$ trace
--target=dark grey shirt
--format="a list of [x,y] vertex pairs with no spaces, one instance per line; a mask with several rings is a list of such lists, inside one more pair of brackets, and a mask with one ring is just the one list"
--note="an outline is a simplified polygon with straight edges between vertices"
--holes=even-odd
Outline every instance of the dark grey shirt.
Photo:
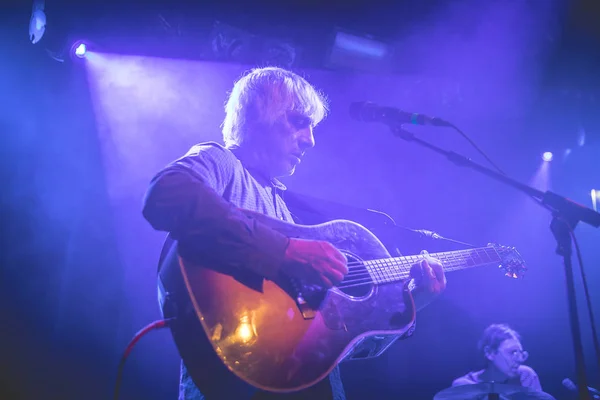
[[[210,254],[210,258],[218,257],[219,262],[235,267],[246,265],[267,278],[276,277],[288,242],[287,237],[241,213],[238,208],[250,210],[289,222],[295,222],[282,197],[285,187],[279,180],[268,179],[256,171],[245,167],[242,161],[235,155],[236,149],[227,149],[213,141],[193,146],[186,155],[167,166],[154,177],[145,198],[143,214],[155,229],[169,232],[179,245],[179,250],[183,256],[192,258]],[[306,390],[287,395],[258,392],[253,396],[252,400],[285,399],[346,400],[338,367],[326,379]],[[205,398],[195,386],[182,363],[179,400],[204,400]],[[219,398],[227,399],[228,382],[219,382]]]
[[[513,378],[508,378],[504,381],[495,383],[500,383],[524,386],[536,391],[542,391],[542,387],[538,375],[531,367],[524,365],[520,365],[518,369],[518,375]],[[470,372],[467,374],[454,380],[451,386],[457,386],[481,383],[486,381],[480,379],[484,370]]]

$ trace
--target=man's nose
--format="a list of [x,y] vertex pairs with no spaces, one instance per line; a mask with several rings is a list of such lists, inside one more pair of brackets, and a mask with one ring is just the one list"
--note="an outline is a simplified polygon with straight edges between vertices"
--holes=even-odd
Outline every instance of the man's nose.
[[298,140],[299,142],[299,147],[300,147],[302,151],[306,150],[315,146],[315,141],[313,133],[312,128],[308,128],[299,132]]

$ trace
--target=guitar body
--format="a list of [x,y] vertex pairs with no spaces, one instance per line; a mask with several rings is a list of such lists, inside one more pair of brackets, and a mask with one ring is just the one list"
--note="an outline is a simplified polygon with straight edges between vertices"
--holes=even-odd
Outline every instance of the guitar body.
[[[372,283],[367,270],[352,273],[365,275],[368,283],[346,289],[334,288],[326,291],[305,286],[300,282],[271,282],[251,273],[226,271],[217,265],[194,263],[181,259],[174,246],[163,262],[159,275],[159,295],[164,317],[178,317],[170,327],[179,352],[194,382],[204,393],[217,380],[225,379],[226,375],[233,374],[246,385],[272,392],[293,392],[312,386],[326,377],[337,364],[346,359],[374,357],[382,353],[389,345],[413,326],[416,310],[405,280],[378,286]],[[294,225],[257,214],[248,213],[289,237],[328,241],[345,254],[350,262],[391,257],[382,243],[367,229],[353,222],[340,220],[312,226]]]

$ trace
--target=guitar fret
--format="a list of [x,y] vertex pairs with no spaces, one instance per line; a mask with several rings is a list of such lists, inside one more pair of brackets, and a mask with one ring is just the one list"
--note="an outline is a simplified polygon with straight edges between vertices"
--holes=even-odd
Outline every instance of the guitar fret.
[[380,260],[374,260],[373,266],[374,268],[375,275],[374,277],[376,282],[379,283],[383,283],[381,275],[381,269],[379,268]]
[[385,260],[380,260],[379,266],[380,268],[381,276],[384,282],[388,282],[389,281],[389,277],[387,269]]
[[385,273],[384,272],[384,276],[386,280],[386,282],[392,282],[393,280],[393,276],[392,272],[389,267],[389,263],[388,260],[384,260],[382,264],[382,267]]
[[[425,257],[421,255],[411,255],[393,258],[369,260],[363,263],[372,281],[377,284],[400,281],[408,278],[410,274],[410,268]],[[495,248],[491,247],[479,248],[437,253],[430,253],[431,257],[439,259],[442,263],[445,271],[453,271],[496,263],[501,263],[501,258]]]

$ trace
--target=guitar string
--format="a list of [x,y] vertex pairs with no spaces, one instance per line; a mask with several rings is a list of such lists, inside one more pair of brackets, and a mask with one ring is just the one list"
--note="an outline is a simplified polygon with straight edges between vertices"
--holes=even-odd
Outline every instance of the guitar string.
[[[408,272],[412,269],[412,265],[408,266],[388,265],[381,269],[379,265],[377,268],[371,268],[372,272],[378,272],[387,273],[395,271],[396,272]],[[350,277],[364,275],[365,273],[369,274],[369,268],[365,266],[355,267],[351,268],[346,277]],[[446,270],[455,265],[453,262],[446,262],[442,264],[445,271]],[[458,264],[463,264],[462,262],[458,262]]]
[[[366,267],[353,272],[346,275],[346,278],[350,277],[353,278],[358,278],[362,276],[371,276],[371,274],[375,274],[380,273],[381,277],[385,278],[388,277],[394,277],[406,274],[410,272],[411,268],[398,267],[394,268],[387,269],[377,268],[371,271]],[[458,262],[454,263],[448,263],[444,264],[444,270],[449,272],[457,270],[464,269],[464,262]],[[478,265],[493,264],[497,262],[494,260],[490,260],[482,262],[474,264],[472,266]],[[348,282],[348,279],[345,279],[344,282]]]
[[[379,273],[387,275],[391,273],[395,273],[400,272],[407,273],[411,271],[413,267],[412,265],[369,265],[367,266],[353,267],[345,277],[351,277],[358,276],[362,275],[366,273]],[[449,268],[458,265],[466,265],[467,267],[472,265],[491,264],[496,262],[500,264],[498,260],[489,259],[491,260],[482,260],[478,262],[474,262],[473,264],[466,264],[462,261],[450,262],[446,262],[442,263],[444,270],[449,270]]]
[[[347,263],[349,272],[344,279],[337,287],[342,289],[367,285],[389,283],[408,278],[412,267],[418,262],[425,259],[425,255],[413,255],[393,258],[379,259],[363,261],[352,261]],[[430,253],[429,257],[438,258],[442,263],[445,271],[449,272],[479,265],[491,264],[500,262],[501,258],[495,248],[489,247],[483,247],[484,248],[471,249],[448,252]],[[471,266],[466,262],[470,259],[472,262]]]
[[[461,250],[454,252],[450,252],[432,253],[428,254],[433,258],[450,258],[448,257],[456,258],[457,256],[466,257],[473,257],[473,255],[478,256],[480,252],[486,253],[484,254],[489,257],[489,252],[492,252],[492,254],[498,256],[497,252],[491,248],[483,248],[479,249],[465,250]],[[369,262],[374,263],[378,262],[383,263],[395,263],[416,262],[425,258],[423,255],[414,255],[412,256],[405,256],[392,258],[378,259],[363,261],[356,261],[350,262],[346,265],[350,266],[357,265],[355,266],[361,265],[365,262]]]
[[[379,260],[371,260],[364,262],[359,261],[348,263],[349,272],[347,277],[350,277],[365,273],[369,268],[372,272],[384,274],[389,274],[394,271],[399,272],[408,272],[417,261],[424,259],[424,257],[410,256],[406,258],[402,257],[398,258]],[[446,253],[434,254],[447,266],[451,263],[458,262],[462,264],[470,258],[473,264],[489,263],[500,262],[500,257],[495,253],[496,257],[491,257],[489,252],[485,251],[485,259],[478,253],[473,258],[473,251],[467,252],[467,257],[457,257],[457,253],[450,253],[452,257],[448,257]]]
[[[399,280],[408,278],[408,275],[406,274],[407,270],[403,270],[404,274],[393,273],[386,276],[378,277],[383,279],[374,279],[371,275],[367,273],[367,276],[361,278],[350,280],[345,280],[339,285],[335,287],[342,289],[370,285],[377,283],[377,284],[381,284],[397,282]],[[444,267],[445,272],[450,272],[460,270],[465,268],[459,264],[454,266]],[[491,262],[483,264],[494,264],[494,261],[490,261]]]
[[[387,269],[383,269],[379,268],[369,271],[369,269],[365,267],[357,271],[348,274],[347,277],[355,277],[363,275],[363,276],[368,275],[379,272],[385,276],[391,276],[391,274],[402,275],[401,273],[408,273],[411,271],[411,267],[407,268],[400,267]],[[443,266],[444,270],[449,272],[462,269],[466,269],[463,262],[456,262],[454,263],[445,263]],[[495,259],[474,264],[471,266],[491,264],[498,263]],[[465,266],[469,268],[469,265]]]
[[[415,264],[411,263],[396,264],[392,263],[384,264],[372,264],[368,262],[359,264],[361,265],[350,267],[347,276],[351,276],[355,274],[359,274],[369,270],[369,269],[375,272],[380,271],[385,273],[386,272],[396,271],[409,272]],[[456,266],[465,264],[464,260],[447,260],[442,262],[443,268],[445,269]],[[473,264],[491,263],[500,262],[500,260],[492,259],[474,261]]]
[[[337,288],[347,288],[373,284],[374,283],[388,283],[407,278],[416,260],[408,260],[408,258],[417,258],[417,256],[410,256],[406,258],[402,257],[392,259],[378,260],[372,260],[364,262],[354,262],[350,263],[354,272],[348,274]],[[471,258],[473,262],[472,266],[478,265],[493,264],[501,261],[496,253],[498,259],[494,259],[485,251],[487,260],[483,260],[483,258],[478,255],[479,260],[475,260],[472,255],[473,250],[463,251],[468,254],[467,257],[456,258],[456,253],[450,253],[453,257],[439,257],[444,253],[432,254],[432,257],[444,258],[443,262],[444,270],[450,272],[456,270],[464,269],[466,258]]]
[[[350,276],[352,273],[361,272],[370,267],[372,269],[376,271],[388,272],[390,267],[398,270],[407,271],[420,260],[410,260],[388,259],[384,260],[379,260],[357,261],[347,263]],[[490,257],[488,254],[487,257],[469,257],[474,264],[499,262],[501,261],[499,257]],[[442,264],[448,265],[450,263],[456,262],[463,263],[468,261],[467,257],[456,258],[456,257],[451,258],[441,257]]]

